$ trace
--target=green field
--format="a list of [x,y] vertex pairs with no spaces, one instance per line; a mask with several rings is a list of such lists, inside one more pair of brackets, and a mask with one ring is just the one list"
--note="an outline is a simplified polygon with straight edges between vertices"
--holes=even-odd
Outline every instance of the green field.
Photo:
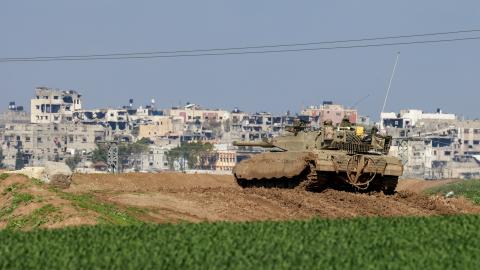
[[454,196],[458,197],[459,196],[463,196],[471,200],[476,204],[480,204],[480,180],[466,180],[459,182],[445,185],[430,189],[426,192],[429,194],[440,194],[444,195],[451,191],[454,191]]
[[364,218],[345,220],[331,220],[317,219],[306,221],[236,223],[118,226],[101,226],[70,228],[57,230],[35,230],[30,232],[0,231],[0,269],[67,269],[78,268],[179,269],[288,269],[294,268],[313,269],[406,269],[480,269],[480,216],[450,216],[425,218]]

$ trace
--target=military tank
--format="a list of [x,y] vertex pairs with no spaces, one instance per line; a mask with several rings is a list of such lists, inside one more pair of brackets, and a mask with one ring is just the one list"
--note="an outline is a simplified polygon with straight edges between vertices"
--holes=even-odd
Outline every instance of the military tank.
[[316,129],[308,128],[303,122],[288,128],[286,134],[267,140],[255,142],[234,142],[234,145],[240,148],[247,147],[260,147],[269,151],[253,155],[249,158],[240,162],[234,167],[233,172],[238,184],[243,188],[254,187],[298,188],[320,191],[328,187],[367,192],[376,191],[392,195],[395,191],[399,178],[403,173],[403,165],[400,159],[388,155],[392,139],[391,137],[382,135],[374,128],[366,135],[363,127],[343,123],[337,127],[327,121],[321,128]]

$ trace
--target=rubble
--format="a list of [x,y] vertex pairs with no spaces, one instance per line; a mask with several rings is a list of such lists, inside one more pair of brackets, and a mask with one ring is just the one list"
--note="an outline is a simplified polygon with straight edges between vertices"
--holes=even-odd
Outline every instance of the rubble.
[[45,162],[45,165],[41,167],[26,167],[22,169],[12,172],[15,174],[20,174],[25,175],[30,178],[38,179],[45,183],[49,184],[51,186],[64,189],[70,187],[72,175],[73,174],[69,167],[65,163],[57,162],[52,162],[48,161],[50,162]]

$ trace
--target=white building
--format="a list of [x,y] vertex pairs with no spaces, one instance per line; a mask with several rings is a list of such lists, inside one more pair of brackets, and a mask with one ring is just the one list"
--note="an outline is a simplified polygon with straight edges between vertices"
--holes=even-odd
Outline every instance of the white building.
[[381,127],[384,129],[388,127],[403,128],[415,127],[418,121],[423,120],[456,120],[456,114],[447,114],[438,109],[436,113],[425,113],[421,110],[413,109],[408,110],[401,110],[400,113],[388,112],[381,113]]

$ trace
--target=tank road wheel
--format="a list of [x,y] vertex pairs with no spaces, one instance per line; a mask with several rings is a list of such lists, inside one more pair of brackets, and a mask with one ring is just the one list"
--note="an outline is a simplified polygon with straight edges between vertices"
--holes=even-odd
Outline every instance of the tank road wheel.
[[294,178],[279,178],[264,179],[266,178],[258,179],[252,179],[250,180],[239,178],[236,175],[235,178],[239,186],[243,188],[273,188],[292,189],[299,185],[300,181],[300,179],[296,177]]
[[299,182],[298,189],[301,190],[311,191],[315,191],[321,188],[319,185],[318,180],[318,172],[316,171],[316,167],[314,163],[313,162],[309,162],[309,164],[304,171],[299,177]]
[[347,182],[356,188],[360,190],[366,190],[376,175],[376,171],[371,172],[369,173],[365,173],[365,170],[372,167],[375,168],[375,161],[371,158],[367,156],[361,155],[354,155],[348,160],[347,167]]
[[244,188],[248,187],[248,181],[244,179],[238,178],[235,174],[234,176],[237,183],[240,187]]
[[397,186],[399,177],[397,176],[385,176],[383,177],[382,186],[382,190],[385,195],[393,195]]

